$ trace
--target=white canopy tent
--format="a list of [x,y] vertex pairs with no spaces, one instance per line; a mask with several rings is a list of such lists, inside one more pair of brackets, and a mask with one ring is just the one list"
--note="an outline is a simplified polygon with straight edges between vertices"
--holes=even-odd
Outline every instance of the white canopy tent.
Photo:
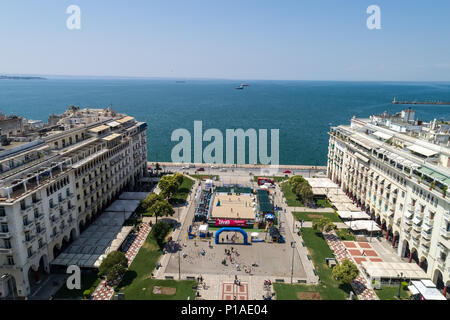
[[425,156],[425,157],[429,157],[434,155],[438,153],[438,152],[422,147],[418,145],[412,144],[414,145],[412,145],[406,148],[416,153],[418,153]]
[[361,211],[353,212],[355,211],[340,211],[338,210],[337,212],[339,216],[343,219],[351,219],[355,220],[360,219],[370,219],[370,216],[365,213]]
[[393,137],[392,135],[387,134],[380,131],[375,131],[377,132],[372,133],[376,136],[381,138],[385,140],[387,140]]
[[371,232],[376,231],[381,231],[381,228],[372,220],[356,220],[354,221],[350,221],[344,222],[350,229],[355,231],[364,230]]
[[362,261],[361,265],[365,273],[371,278],[378,278],[401,279],[423,279],[427,277],[427,276],[423,269],[415,263],[411,263],[403,262],[399,263],[387,262],[374,262]]
[[436,287],[432,281],[430,280],[421,280],[419,281],[412,281],[410,286],[408,286],[408,288],[414,296],[415,295],[419,294],[426,300],[447,300]]

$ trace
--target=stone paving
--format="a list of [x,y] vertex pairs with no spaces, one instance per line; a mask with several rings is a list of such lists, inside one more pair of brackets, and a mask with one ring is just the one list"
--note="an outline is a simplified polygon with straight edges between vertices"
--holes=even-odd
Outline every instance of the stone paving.
[[[326,240],[330,248],[333,250],[337,260],[341,263],[345,259],[352,260],[352,256],[348,252],[345,246],[333,231],[329,233],[323,233],[324,237]],[[360,300],[379,300],[378,297],[373,289],[371,289],[365,277],[361,274],[352,282],[352,286],[355,292]]]
[[[128,265],[130,265],[136,256],[139,250],[145,241],[151,229],[150,225],[146,223],[143,223],[136,237],[132,243],[126,251],[125,255],[128,260]],[[121,278],[115,281],[111,284],[107,283],[106,280],[102,280],[101,282],[92,295],[92,300],[110,300],[114,293],[114,286],[120,282]]]

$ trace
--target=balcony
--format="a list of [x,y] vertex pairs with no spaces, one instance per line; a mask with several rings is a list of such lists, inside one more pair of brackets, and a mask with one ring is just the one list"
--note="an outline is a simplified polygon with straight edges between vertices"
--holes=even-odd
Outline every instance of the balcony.
[[12,248],[10,248],[0,247],[0,254],[8,254],[10,255],[14,253],[14,249]]
[[68,210],[61,210],[60,212],[60,216],[63,217],[68,213]]
[[44,218],[44,214],[43,213],[39,213],[34,215],[35,219],[36,220],[40,220],[38,221],[42,220],[43,216]]
[[62,234],[59,232],[55,232],[57,233],[52,233],[50,237],[54,240],[55,239],[60,235]]
[[41,204],[42,203],[42,199],[37,199],[33,201],[32,202],[33,206],[37,206]]
[[52,223],[56,223],[60,221],[60,218],[55,216],[53,216],[50,218],[50,222]]
[[12,234],[8,231],[1,231],[0,229],[0,239],[8,239],[12,237]]
[[408,204],[407,206],[407,210],[414,213],[416,208],[414,204],[414,207],[412,204]]
[[430,241],[432,236],[432,235],[431,231],[430,233],[423,231],[422,231],[421,235],[423,239]]
[[420,233],[420,232],[422,229],[422,225],[420,224],[413,224],[413,230]]
[[12,263],[5,262],[2,266],[3,268],[8,269],[16,268],[17,267],[15,263],[14,262]]
[[418,247],[420,243],[419,239],[418,238],[414,238],[413,237],[412,242],[415,247]]
[[417,230],[413,229],[411,233],[412,238],[415,239],[419,239],[421,234],[421,232]]
[[450,230],[446,230],[448,229],[444,227],[440,229],[440,235],[445,238],[450,238]]
[[50,209],[55,209],[59,208],[59,203],[55,204],[56,203],[53,203],[49,205]]
[[23,241],[23,243],[28,245],[34,242],[35,239],[36,241],[36,237],[34,236],[28,236],[30,237],[26,237]]
[[437,264],[439,268],[444,269],[445,269],[446,261],[442,259],[437,259]]
[[21,211],[22,215],[24,213],[28,213],[32,210],[32,206],[30,205],[26,206],[21,206]]
[[443,216],[446,221],[450,222],[450,211],[444,211]]
[[59,204],[61,205],[65,203],[66,201],[67,203],[67,197],[65,198],[61,198],[57,200],[59,200]]
[[420,210],[416,210],[415,212],[415,216],[418,217],[423,217],[424,216],[424,212]]
[[411,225],[412,225],[413,220],[412,217],[412,216],[408,218],[407,216],[404,216],[403,219],[406,224]]
[[3,223],[7,223],[8,222],[8,218],[5,214],[5,216],[0,216],[0,222]]
[[434,220],[430,219],[429,216],[426,216],[426,218],[425,216],[423,220],[424,224],[425,224],[432,227],[434,222]]
[[430,242],[426,242],[426,241],[422,243],[420,247],[423,252],[424,253],[428,253],[430,248],[430,246],[429,248]]
[[41,235],[45,234],[46,228],[43,227],[38,230],[36,232]]

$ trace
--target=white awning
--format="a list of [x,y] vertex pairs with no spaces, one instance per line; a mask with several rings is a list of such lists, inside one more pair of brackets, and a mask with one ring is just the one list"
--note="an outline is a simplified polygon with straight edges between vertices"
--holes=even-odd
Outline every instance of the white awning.
[[361,160],[367,163],[368,161],[369,163],[369,159],[366,157],[357,152],[355,152],[355,156]]
[[410,217],[411,219],[411,215],[412,217],[414,213],[410,211],[406,211],[404,214],[405,217],[409,219]]
[[408,290],[410,291],[412,295],[415,295],[420,293],[415,286],[411,285],[409,287],[408,285]]
[[340,211],[338,210],[337,212],[340,217],[344,219],[370,219],[370,216],[365,213],[361,211],[357,212],[349,211]]
[[432,281],[426,280],[423,280],[419,281],[411,281],[411,286],[414,286],[417,290],[423,297],[426,300],[447,300],[441,293],[434,285],[434,283],[432,287],[429,283]]
[[386,134],[380,131],[375,131],[377,132],[372,133],[376,136],[381,138],[385,140],[387,140],[391,138],[392,138],[393,135]]
[[413,223],[417,225],[421,223],[422,219],[422,218],[418,216],[413,219]]
[[437,154],[437,152],[417,145],[412,145],[408,147],[406,147],[410,150],[416,153],[422,154],[423,155],[427,157],[433,156],[433,155]]

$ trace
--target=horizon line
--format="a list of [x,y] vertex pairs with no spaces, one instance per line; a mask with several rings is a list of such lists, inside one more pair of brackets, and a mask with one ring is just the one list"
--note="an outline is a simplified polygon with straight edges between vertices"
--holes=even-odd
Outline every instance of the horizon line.
[[238,78],[216,77],[203,77],[163,76],[143,76],[99,75],[81,75],[59,74],[37,74],[29,73],[31,74],[19,73],[0,73],[0,76],[21,76],[45,77],[49,79],[68,78],[77,78],[81,79],[98,78],[121,79],[150,80],[216,80],[239,81],[292,81],[325,82],[409,82],[414,83],[427,82],[431,83],[435,82],[446,83],[450,83],[450,79],[448,80],[376,80],[337,79],[293,79],[271,78]]

